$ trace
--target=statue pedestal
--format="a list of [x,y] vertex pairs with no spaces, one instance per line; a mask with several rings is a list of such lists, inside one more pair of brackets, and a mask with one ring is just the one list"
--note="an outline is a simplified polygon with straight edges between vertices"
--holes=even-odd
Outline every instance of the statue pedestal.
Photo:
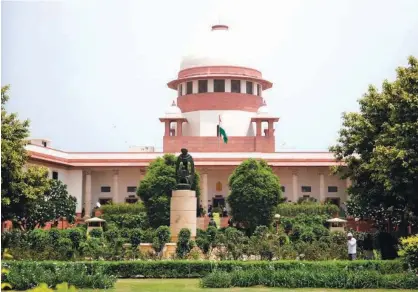
[[172,193],[170,208],[170,220],[171,242],[177,242],[178,234],[182,228],[186,228],[190,229],[192,239],[194,239],[196,235],[197,216],[197,200],[195,191],[191,190],[174,190]]

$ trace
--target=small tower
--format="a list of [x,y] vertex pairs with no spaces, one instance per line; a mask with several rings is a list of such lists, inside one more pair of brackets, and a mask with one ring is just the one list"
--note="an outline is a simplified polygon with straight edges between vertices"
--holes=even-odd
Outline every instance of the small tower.
[[[185,123],[188,120],[184,118],[179,107],[178,108],[174,100],[171,106],[166,110],[165,115],[164,117],[160,118],[160,121],[164,123],[165,125],[164,144],[164,146],[167,139],[168,143],[170,141],[174,139],[175,139],[179,140],[183,135],[182,130],[184,121]],[[169,138],[171,137],[178,137],[176,138]]]

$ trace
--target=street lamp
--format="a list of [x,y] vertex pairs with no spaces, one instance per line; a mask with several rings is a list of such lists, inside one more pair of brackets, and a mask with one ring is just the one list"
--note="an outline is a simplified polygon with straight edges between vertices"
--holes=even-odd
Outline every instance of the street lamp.
[[274,218],[276,223],[276,233],[278,233],[278,229],[280,218],[281,217],[280,214],[275,214]]

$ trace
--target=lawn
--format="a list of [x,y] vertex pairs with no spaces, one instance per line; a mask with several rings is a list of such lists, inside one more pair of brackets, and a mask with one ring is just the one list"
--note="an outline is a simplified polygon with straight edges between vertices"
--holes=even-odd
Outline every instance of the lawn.
[[[193,292],[197,291],[206,292],[254,292],[258,291],[265,292],[281,292],[279,291],[288,292],[295,291],[306,292],[310,291],[325,292],[347,291],[354,292],[377,292],[392,291],[390,292],[399,291],[418,291],[418,290],[399,290],[377,289],[350,290],[328,289],[314,289],[310,288],[298,289],[268,288],[255,287],[251,288],[235,288],[219,289],[199,288],[199,279],[121,279],[117,281],[115,288],[107,291],[124,291],[128,292],[130,291],[153,292],[180,292],[184,291]],[[85,292],[89,291],[99,291],[87,289],[86,290],[80,290]]]

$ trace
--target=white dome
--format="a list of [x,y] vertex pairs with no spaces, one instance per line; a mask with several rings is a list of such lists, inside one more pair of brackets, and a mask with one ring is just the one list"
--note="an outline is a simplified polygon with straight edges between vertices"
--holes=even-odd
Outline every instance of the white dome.
[[265,117],[269,115],[269,110],[265,102],[266,101],[263,101],[263,105],[257,110],[257,116],[260,117],[260,116]]
[[176,105],[175,101],[173,101],[172,105],[166,110],[165,115],[167,117],[174,118],[178,118],[182,117],[182,113],[180,108]]
[[248,40],[241,39],[234,35],[233,31],[229,30],[228,26],[224,25],[212,25],[212,30],[199,36],[200,40],[196,42],[190,51],[182,59],[181,66],[181,70],[197,67],[212,66],[235,66],[246,67],[255,69],[244,50],[246,47],[245,41]]

